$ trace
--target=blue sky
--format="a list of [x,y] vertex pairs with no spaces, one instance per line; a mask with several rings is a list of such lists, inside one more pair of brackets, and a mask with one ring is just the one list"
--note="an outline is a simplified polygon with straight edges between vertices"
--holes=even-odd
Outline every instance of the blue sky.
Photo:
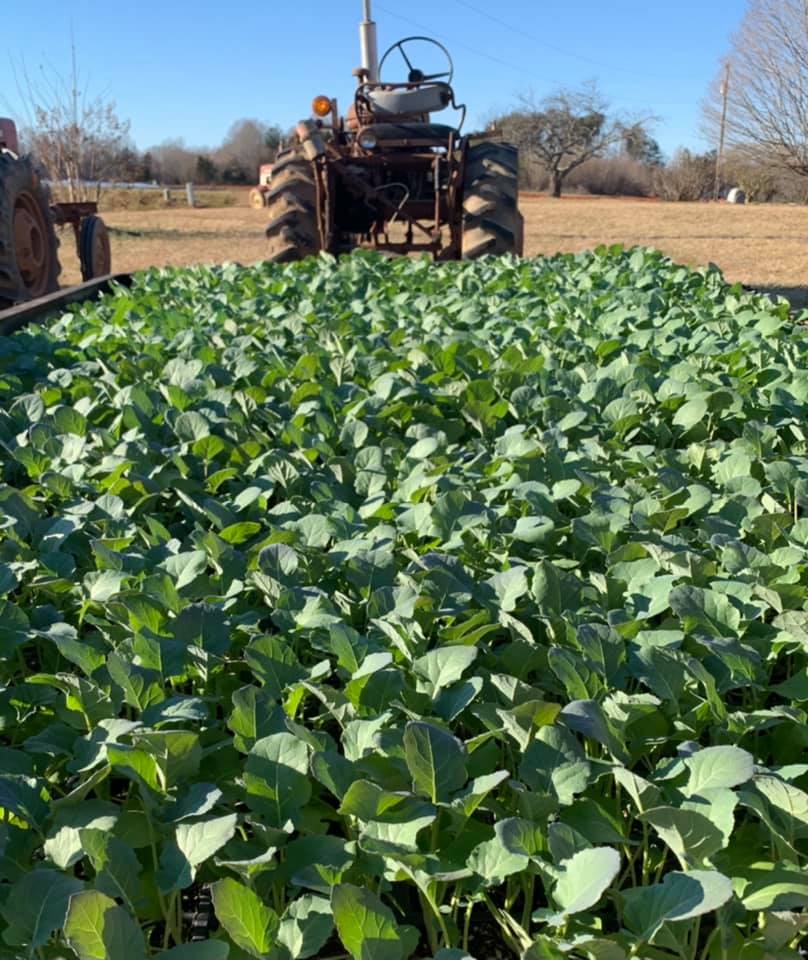
[[[326,92],[346,104],[353,93],[352,69],[358,65],[357,23],[361,12],[361,0],[193,0],[139,0],[125,4],[109,0],[37,0],[35,18],[28,0],[3,0],[3,50],[0,54],[0,111],[20,115],[14,67],[23,58],[29,74],[36,77],[43,64],[67,72],[72,24],[82,75],[90,88],[115,100],[121,116],[130,119],[133,139],[141,149],[177,136],[194,146],[218,145],[234,120],[247,116],[288,127],[308,113],[312,96]],[[408,34],[429,33],[448,43],[456,61],[455,90],[469,106],[471,127],[514,102],[521,90],[531,89],[539,98],[563,85],[575,86],[594,77],[617,112],[657,114],[656,137],[668,154],[680,145],[702,148],[698,127],[701,102],[746,7],[743,0],[501,0],[373,0],[382,48]]]

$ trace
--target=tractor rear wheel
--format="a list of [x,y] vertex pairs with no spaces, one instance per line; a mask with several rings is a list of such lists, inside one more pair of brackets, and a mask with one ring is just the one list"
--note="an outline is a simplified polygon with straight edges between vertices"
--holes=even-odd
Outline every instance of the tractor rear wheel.
[[476,259],[486,255],[523,254],[524,220],[518,209],[518,149],[508,144],[493,142],[483,142],[468,148],[464,181],[462,242],[462,259]]
[[87,217],[82,221],[80,229],[79,250],[82,278],[84,282],[109,274],[111,270],[111,249],[108,231],[104,221],[98,216],[92,215]]
[[272,182],[266,201],[270,219],[266,231],[269,242],[268,261],[281,263],[300,260],[320,252],[321,243],[317,211],[317,187],[312,163],[304,156],[301,149],[297,147],[280,153],[273,166]]
[[59,264],[58,259],[58,244],[50,212],[50,196],[40,177],[40,172],[29,157],[19,158],[12,154],[0,151],[0,308],[19,302],[41,297],[58,289]]

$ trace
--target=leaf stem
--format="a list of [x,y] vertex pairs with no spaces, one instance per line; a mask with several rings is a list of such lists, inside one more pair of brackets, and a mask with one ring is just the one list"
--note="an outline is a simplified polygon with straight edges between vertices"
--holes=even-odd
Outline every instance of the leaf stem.
[[[421,890],[420,895],[423,901],[425,900],[437,920],[443,940],[443,945],[447,948],[451,946],[451,939],[442,914],[438,905],[431,895],[427,891]],[[436,946],[433,952],[437,953],[439,948]]]
[[433,955],[437,953],[439,949],[438,942],[438,936],[433,919],[432,912],[426,896],[423,892],[419,890],[419,897],[421,904],[429,947]]
[[701,917],[698,916],[691,927],[691,947],[690,960],[697,960],[698,956],[698,948],[701,925]]
[[[156,875],[159,869],[159,859],[157,851],[157,841],[151,816],[146,804],[141,804],[146,819],[148,830],[154,870]],[[161,912],[165,926],[165,935],[167,936],[170,930],[173,925],[170,912],[158,885],[156,885],[156,891]]]
[[467,904],[464,921],[462,948],[464,952],[468,953],[469,949],[470,930],[472,914],[476,901],[470,899]]
[[532,918],[533,908],[533,904],[535,893],[535,874],[530,874],[525,884],[523,912],[522,917],[522,926],[525,930],[529,930],[529,926]]

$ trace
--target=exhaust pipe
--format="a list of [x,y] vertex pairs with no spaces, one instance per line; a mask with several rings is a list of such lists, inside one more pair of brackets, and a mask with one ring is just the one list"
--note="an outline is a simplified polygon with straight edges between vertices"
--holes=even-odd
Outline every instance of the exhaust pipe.
[[377,31],[377,24],[372,20],[371,5],[371,0],[363,0],[364,12],[364,19],[360,25],[361,66],[367,75],[367,80],[372,83],[379,83],[379,65]]

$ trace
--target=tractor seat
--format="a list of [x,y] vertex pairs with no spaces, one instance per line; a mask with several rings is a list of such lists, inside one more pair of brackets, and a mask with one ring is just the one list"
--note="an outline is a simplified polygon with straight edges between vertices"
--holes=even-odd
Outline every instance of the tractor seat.
[[384,86],[366,85],[363,91],[371,106],[374,117],[383,120],[390,118],[404,116],[415,116],[439,112],[445,109],[452,103],[454,94],[450,85],[440,82],[409,88],[405,86],[387,90]]
[[394,142],[398,145],[405,146],[428,144],[445,145],[457,132],[455,127],[443,124],[431,123],[407,122],[409,123],[373,123],[362,128],[362,134],[370,133],[374,135],[379,143],[387,143]]

